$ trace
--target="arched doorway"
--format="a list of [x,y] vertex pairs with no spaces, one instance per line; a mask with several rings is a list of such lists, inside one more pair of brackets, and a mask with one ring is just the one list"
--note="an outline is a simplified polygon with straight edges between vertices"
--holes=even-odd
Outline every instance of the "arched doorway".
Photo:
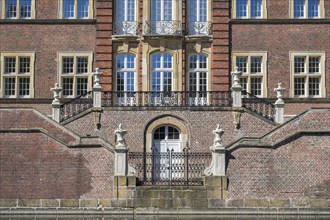
[[156,151],[161,152],[167,152],[168,150],[176,152],[178,152],[182,151],[181,142],[181,136],[180,131],[176,128],[172,126],[168,125],[164,126],[162,126],[157,128],[153,133],[153,146]]

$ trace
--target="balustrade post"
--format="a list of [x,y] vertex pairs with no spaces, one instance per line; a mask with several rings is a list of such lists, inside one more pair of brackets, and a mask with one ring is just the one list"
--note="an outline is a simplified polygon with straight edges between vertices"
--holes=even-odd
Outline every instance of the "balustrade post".
[[115,153],[115,176],[127,176],[128,174],[128,147],[125,141],[124,136],[127,132],[126,130],[123,130],[121,124],[120,124],[118,129],[115,130],[116,140],[116,144],[114,149]]
[[238,70],[238,67],[235,67],[235,71],[231,73],[234,77],[234,83],[232,87],[231,87],[233,103],[233,107],[242,107],[242,86],[240,84],[240,80],[239,78],[242,74],[242,72]]
[[226,175],[225,171],[226,159],[226,150],[222,144],[221,142],[222,142],[221,136],[222,136],[224,132],[220,127],[218,123],[216,130],[213,130],[213,134],[215,135],[214,142],[210,149],[212,153],[212,160],[211,165],[207,168],[205,169],[204,174],[207,176],[224,176]]
[[63,89],[58,86],[58,82],[57,84],[56,82],[54,88],[51,88],[51,92],[52,90],[54,94],[54,100],[52,102],[52,119],[57,122],[60,123],[61,119],[61,104],[59,98],[59,94],[62,90]]
[[274,90],[277,94],[277,101],[275,103],[275,122],[281,124],[285,123],[284,122],[284,108],[285,104],[282,98],[283,96],[282,92],[286,89],[281,86],[281,83],[278,83],[278,87],[276,88],[274,88]]
[[103,74],[102,72],[99,72],[99,68],[96,68],[94,74],[93,72],[94,79],[94,83],[95,83],[93,87],[93,107],[96,108],[101,108],[102,102],[102,88],[100,84],[99,85],[100,79]]

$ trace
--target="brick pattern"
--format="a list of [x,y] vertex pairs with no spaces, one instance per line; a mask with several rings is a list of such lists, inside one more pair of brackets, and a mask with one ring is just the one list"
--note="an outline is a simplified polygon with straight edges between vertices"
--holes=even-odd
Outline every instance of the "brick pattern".
[[328,135],[308,135],[292,140],[276,149],[246,148],[241,148],[233,152],[229,159],[227,172],[229,181],[228,195],[231,199],[254,198],[313,198],[328,198],[330,194],[330,157],[330,140]]
[[299,102],[291,103],[287,103],[289,102],[285,101],[284,114],[287,115],[296,115],[301,113],[309,109],[314,108],[330,108],[330,99],[327,99],[327,100],[321,103],[318,103],[314,101],[312,102],[310,102],[302,100]]
[[40,133],[1,133],[0,152],[0,194],[1,199],[15,199],[19,198],[38,199],[65,199],[80,198],[84,199],[97,198],[112,198],[113,166],[113,154],[103,148],[89,148],[71,149]]
[[[125,137],[131,151],[144,151],[144,142],[145,132],[149,123],[158,118],[170,115],[183,121],[189,131],[188,138],[188,146],[191,151],[209,151],[209,148],[213,143],[214,136],[211,131],[216,128],[216,124],[220,124],[220,127],[225,130],[223,137],[223,143],[226,145],[244,136],[253,137],[257,137],[265,134],[275,127],[266,122],[247,113],[243,113],[241,119],[241,127],[239,130],[235,129],[233,120],[233,112],[229,111],[151,111],[103,111],[101,118],[101,128],[98,130],[95,125],[93,115],[92,113],[84,117],[65,125],[65,127],[83,136],[99,136],[103,138],[113,145],[115,136],[113,132],[117,129],[120,122],[125,130],[127,130],[127,134]],[[262,128],[263,129],[254,129],[257,127]]]

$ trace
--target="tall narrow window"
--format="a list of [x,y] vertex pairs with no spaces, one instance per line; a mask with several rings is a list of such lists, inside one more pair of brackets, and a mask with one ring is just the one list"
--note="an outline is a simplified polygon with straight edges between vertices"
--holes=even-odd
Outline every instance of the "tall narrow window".
[[266,5],[265,7],[266,1],[264,0],[233,0],[234,2],[233,7],[234,17],[237,18],[265,18],[266,10]]
[[84,95],[91,90],[92,78],[91,79],[92,69],[92,59],[91,54],[82,54],[60,53],[59,56],[61,61],[59,65],[60,71],[60,81],[62,88],[62,96],[71,98],[74,97]]
[[34,58],[34,54],[26,53],[10,54],[5,53],[1,55],[1,60],[3,68],[1,72],[1,78],[2,84],[0,87],[2,92],[1,96],[7,98],[29,98],[33,97],[33,86]]
[[190,105],[203,105],[207,104],[208,77],[208,73],[207,56],[203,54],[194,54],[189,57],[189,89]]
[[292,65],[293,85],[293,97],[320,97],[324,96],[323,88],[324,82],[323,84],[324,70],[324,53],[292,53],[291,58]]
[[208,0],[190,0],[189,3],[189,22],[188,27],[189,35],[210,35],[211,27],[210,21],[209,23],[208,20]]
[[83,19],[92,18],[92,5],[93,1],[91,0],[62,0],[60,1],[61,5],[60,5],[62,12],[62,16],[60,17],[67,19]]
[[324,0],[293,0],[291,7],[293,8],[293,18],[321,18],[321,12],[323,15],[323,9],[322,11],[321,2],[323,6],[324,4]]
[[34,10],[35,0],[3,0],[5,3],[5,16],[3,17],[10,19],[26,19],[33,18],[34,16]]
[[266,53],[234,53],[233,58],[234,56],[234,67],[237,66],[239,70],[243,72],[240,82],[242,86],[243,90],[253,95],[260,97],[265,97],[264,91],[266,90],[266,86],[264,82],[266,78]]
[[116,100],[116,104],[119,105],[134,105],[135,103],[135,98],[134,100],[135,95],[134,91],[135,91],[136,66],[135,57],[133,54],[120,54],[116,56],[116,93],[117,91]]
[[137,33],[137,24],[138,26],[136,19],[136,0],[117,0],[116,3],[116,12],[115,10],[116,16],[116,21],[114,25],[114,34],[119,35],[136,35]]
[[172,55],[167,53],[157,53],[152,55],[152,91],[161,92],[167,92],[172,91],[172,75],[173,71],[172,62]]

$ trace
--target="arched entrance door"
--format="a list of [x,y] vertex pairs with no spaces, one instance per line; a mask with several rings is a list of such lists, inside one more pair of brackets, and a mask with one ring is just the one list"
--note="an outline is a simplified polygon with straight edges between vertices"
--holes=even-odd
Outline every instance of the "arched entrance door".
[[153,133],[153,181],[166,181],[174,179],[178,179],[182,178],[184,173],[179,171],[178,169],[184,162],[181,156],[182,152],[182,144],[180,131],[176,128],[172,126],[166,125],[168,126],[162,126],[157,128]]

